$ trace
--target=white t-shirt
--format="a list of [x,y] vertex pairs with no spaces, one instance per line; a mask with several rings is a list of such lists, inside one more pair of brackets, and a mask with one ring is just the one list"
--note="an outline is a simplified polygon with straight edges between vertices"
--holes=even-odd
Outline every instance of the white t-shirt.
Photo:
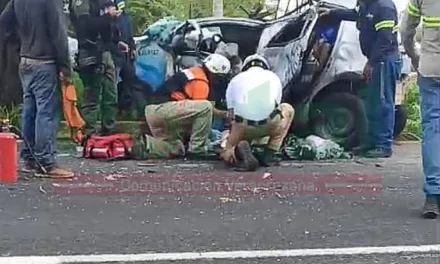
[[281,104],[282,90],[282,85],[279,77],[271,71],[258,67],[253,67],[245,71],[240,73],[233,78],[229,84],[226,93],[226,100],[228,109],[233,109],[235,114],[245,119],[255,121],[260,121],[268,118],[275,108],[277,104]]

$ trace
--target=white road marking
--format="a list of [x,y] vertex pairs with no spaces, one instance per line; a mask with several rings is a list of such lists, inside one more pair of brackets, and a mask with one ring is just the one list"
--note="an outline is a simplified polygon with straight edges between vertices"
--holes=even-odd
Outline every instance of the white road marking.
[[137,261],[141,262],[164,261],[203,260],[208,259],[244,259],[267,258],[294,257],[332,256],[351,255],[391,254],[398,254],[405,253],[409,254],[426,253],[440,253],[440,244],[438,245],[404,246],[370,247],[334,248],[310,249],[274,250],[250,251],[226,251],[208,252],[156,253],[134,254],[114,254],[92,255],[46,256],[28,256],[6,257],[0,257],[0,264],[54,264],[77,263],[95,263],[118,262],[133,262]]

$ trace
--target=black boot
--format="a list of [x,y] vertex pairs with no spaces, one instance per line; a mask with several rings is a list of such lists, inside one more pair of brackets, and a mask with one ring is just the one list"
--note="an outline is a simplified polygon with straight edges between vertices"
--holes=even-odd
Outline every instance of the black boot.
[[246,141],[241,141],[235,148],[235,156],[237,160],[237,169],[247,171],[253,171],[257,170],[259,166],[259,162],[255,157],[252,152],[251,148],[248,142]]
[[423,208],[423,217],[427,219],[435,219],[438,217],[439,213],[439,199],[436,195],[435,197],[427,197]]
[[282,159],[277,151],[274,150],[266,147],[263,153],[259,155],[258,156],[257,158],[260,164],[260,166],[268,167],[273,166],[278,166],[282,160]]
[[392,151],[383,149],[384,148],[373,148],[375,149],[371,149],[361,155],[367,158],[390,158],[392,155]]
[[374,148],[375,147],[367,144],[360,144],[362,145],[352,148],[351,153],[352,151],[353,155],[358,155],[363,154],[370,150]]

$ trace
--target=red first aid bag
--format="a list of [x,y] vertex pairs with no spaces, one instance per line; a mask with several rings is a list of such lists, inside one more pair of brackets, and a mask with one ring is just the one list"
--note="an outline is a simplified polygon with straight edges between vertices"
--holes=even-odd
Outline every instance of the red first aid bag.
[[86,140],[83,156],[84,158],[93,159],[127,159],[131,157],[130,153],[134,143],[132,136],[129,134],[116,134],[108,136],[92,136]]

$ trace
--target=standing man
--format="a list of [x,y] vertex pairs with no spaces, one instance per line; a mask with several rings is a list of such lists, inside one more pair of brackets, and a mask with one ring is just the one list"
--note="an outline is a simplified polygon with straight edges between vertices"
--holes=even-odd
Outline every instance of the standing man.
[[69,81],[71,74],[66,24],[64,19],[62,1],[42,0],[11,0],[8,4],[1,16],[0,23],[5,30],[10,32],[17,31],[21,40],[19,74],[23,89],[22,129],[24,138],[29,144],[30,149],[26,144],[20,155],[24,159],[27,172],[35,171],[37,176],[55,178],[69,178],[75,176],[72,172],[59,168],[56,163],[55,156],[56,118],[55,113],[58,100],[56,91],[59,84],[59,76],[64,81]]
[[[116,24],[116,20],[122,12],[117,10],[112,0],[72,0],[71,6],[72,12],[71,18],[77,34],[78,44],[78,65],[80,76],[84,85],[84,105],[82,111],[86,124],[85,131],[86,135],[95,134],[99,132],[104,135],[110,134],[115,131],[115,119],[118,109],[117,100],[116,71],[111,52],[113,46],[118,45],[126,52],[128,47],[119,41],[120,37]],[[101,129],[99,130],[97,125],[99,112],[101,115]]]
[[[136,49],[133,37],[132,26],[130,17],[124,8],[126,7],[125,0],[115,0],[115,4],[117,8],[117,10],[121,12],[121,14],[117,20],[116,24],[120,32],[120,37],[121,43],[124,47],[123,51],[117,46],[113,53],[114,60],[116,69],[116,78],[119,79],[121,70],[130,66],[126,64],[133,63],[136,53]],[[125,50],[125,44],[127,48]]]
[[[402,22],[401,34],[402,40],[405,50],[412,61],[413,66],[419,72],[418,81],[421,98],[421,112],[423,131],[422,156],[423,160],[423,169],[425,176],[425,185],[424,189],[426,196],[426,200],[422,215],[426,218],[437,218],[439,214],[440,190],[440,154],[438,149],[440,145],[440,1],[436,0],[410,0]],[[421,55],[415,48],[414,36],[418,25],[422,19],[423,29],[421,47]]]
[[353,151],[370,158],[387,158],[392,156],[392,152],[395,111],[394,109],[396,82],[400,78],[401,62],[398,47],[397,33],[398,31],[398,16],[396,7],[392,0],[359,0],[355,9],[338,9],[332,10],[324,8],[320,10],[321,15],[329,15],[334,16],[342,20],[357,21],[357,26],[360,32],[360,42],[362,53],[367,57],[368,61],[364,69],[364,76],[368,83],[368,91],[366,105],[368,124],[368,142],[364,142],[361,146],[353,150]]

